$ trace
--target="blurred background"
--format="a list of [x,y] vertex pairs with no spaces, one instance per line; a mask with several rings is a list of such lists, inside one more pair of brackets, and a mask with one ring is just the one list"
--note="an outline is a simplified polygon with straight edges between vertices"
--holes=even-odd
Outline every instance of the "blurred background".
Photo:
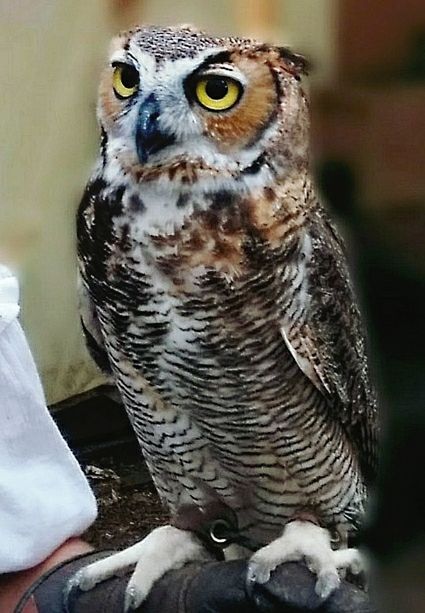
[[213,33],[250,35],[292,47],[310,57],[315,68],[308,82],[312,105],[312,145],[314,169],[323,197],[335,216],[346,239],[354,276],[368,324],[372,366],[378,383],[388,437],[386,451],[390,459],[384,478],[386,528],[376,538],[376,548],[384,551],[389,533],[393,543],[402,543],[424,532],[425,503],[424,478],[418,467],[425,466],[425,4],[423,0],[264,0],[0,0],[1,131],[0,170],[0,258],[17,269],[22,285],[22,321],[43,380],[48,401],[60,422],[61,409],[68,409],[65,427],[80,441],[92,443],[124,432],[119,410],[101,393],[97,409],[108,406],[109,416],[101,427],[87,408],[87,392],[104,383],[84,348],[77,312],[74,218],[78,201],[96,155],[98,137],[95,114],[98,78],[112,33],[139,22],[161,24],[192,23]]

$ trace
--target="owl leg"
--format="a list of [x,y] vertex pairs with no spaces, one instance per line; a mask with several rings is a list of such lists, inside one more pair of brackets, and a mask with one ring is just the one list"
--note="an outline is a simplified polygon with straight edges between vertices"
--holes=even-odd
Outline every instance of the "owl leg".
[[359,574],[364,568],[363,558],[357,549],[349,548],[334,551],[331,547],[331,537],[328,530],[310,522],[296,520],[287,524],[281,536],[266,546],[257,551],[251,558],[248,565],[247,577],[248,587],[255,583],[265,584],[269,579],[271,572],[278,566],[284,562],[305,560],[309,569],[317,575],[315,590],[320,597],[325,599],[338,587],[340,580],[338,569],[348,569],[355,574]]
[[155,529],[141,541],[126,549],[94,563],[82,569],[73,577],[68,585],[68,591],[76,586],[83,591],[90,590],[98,583],[111,577],[120,571],[134,564],[137,565],[127,586],[125,600],[124,611],[136,609],[146,598],[153,584],[169,570],[179,568],[190,561],[211,559],[209,555],[201,543],[193,533],[167,525]]

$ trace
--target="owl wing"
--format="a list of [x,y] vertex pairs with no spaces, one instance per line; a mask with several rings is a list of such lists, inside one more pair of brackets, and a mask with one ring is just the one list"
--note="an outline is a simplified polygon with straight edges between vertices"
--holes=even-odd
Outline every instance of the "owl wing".
[[281,331],[286,345],[301,370],[322,393],[327,398],[335,417],[342,425],[357,451],[361,467],[366,480],[373,480],[376,471],[377,455],[377,412],[375,395],[369,380],[364,335],[360,315],[349,277],[341,241],[324,210],[316,210],[307,223],[298,239],[289,267],[285,270],[286,282],[285,293],[288,298],[284,305]]
[[105,348],[102,334],[96,310],[83,280],[80,277],[79,284],[79,302],[80,318],[82,327],[86,342],[87,348],[91,356],[101,371],[107,375],[111,375],[111,368],[107,353]]
[[99,196],[104,184],[95,174],[94,178],[88,183],[79,206],[77,217],[77,231],[79,272],[78,287],[80,319],[88,350],[98,367],[107,375],[111,375],[111,367],[105,347],[102,332],[95,305],[90,293],[88,280],[93,259],[93,235],[95,223],[94,209],[97,202],[103,203]]

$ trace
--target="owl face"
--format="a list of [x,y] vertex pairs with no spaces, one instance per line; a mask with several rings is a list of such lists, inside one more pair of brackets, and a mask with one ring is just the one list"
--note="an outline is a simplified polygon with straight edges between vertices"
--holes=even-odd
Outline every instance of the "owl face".
[[230,38],[216,39],[189,28],[163,28],[145,27],[121,35],[113,41],[110,60],[101,80],[98,115],[107,145],[109,158],[116,160],[123,172],[138,181],[160,178],[186,183],[203,173],[209,177],[226,173],[251,176],[259,172],[269,152],[273,157],[275,165],[279,159],[282,169],[307,156],[307,117],[305,96],[300,86],[300,75],[305,66],[303,59],[286,50],[267,46],[247,40]]

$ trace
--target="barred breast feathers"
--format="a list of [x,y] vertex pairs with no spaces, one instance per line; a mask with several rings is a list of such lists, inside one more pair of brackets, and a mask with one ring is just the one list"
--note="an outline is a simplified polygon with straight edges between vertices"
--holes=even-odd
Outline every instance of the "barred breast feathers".
[[[193,197],[186,197],[180,208],[184,211],[179,224],[172,222],[172,230],[169,234],[149,233],[143,224],[143,215],[146,209],[142,199],[121,190],[121,203],[115,209],[121,213],[114,218],[115,242],[121,244],[123,229],[128,233],[127,240],[131,245],[144,244],[161,275],[155,273],[157,288],[168,279],[163,288],[175,295],[186,292],[194,287],[188,280],[193,272],[197,275],[209,270],[219,272],[231,283],[246,276],[248,268],[258,255],[273,257],[274,252],[281,252],[285,241],[296,246],[297,258],[288,259],[286,277],[291,278],[290,267],[294,266],[292,303],[282,305],[281,326],[283,340],[301,370],[334,404],[336,399],[336,417],[353,432],[360,447],[357,452],[364,456],[366,473],[370,474],[376,452],[375,412],[376,405],[368,380],[363,337],[357,310],[340,249],[335,242],[334,234],[313,197],[311,183],[297,176],[295,180],[279,188],[264,187],[259,198],[235,196],[233,191],[220,190],[203,194],[208,206],[203,206]],[[319,321],[327,321],[332,325],[344,326],[343,331],[351,330],[344,342],[352,354],[351,370],[342,374],[341,347],[335,336]],[[329,303],[329,288],[320,289],[320,278],[316,277],[316,267],[332,275],[331,286],[336,283],[342,289],[337,302]],[[357,401],[351,398],[351,389],[346,389],[347,385],[355,385]],[[310,197],[310,205],[299,205]]]

